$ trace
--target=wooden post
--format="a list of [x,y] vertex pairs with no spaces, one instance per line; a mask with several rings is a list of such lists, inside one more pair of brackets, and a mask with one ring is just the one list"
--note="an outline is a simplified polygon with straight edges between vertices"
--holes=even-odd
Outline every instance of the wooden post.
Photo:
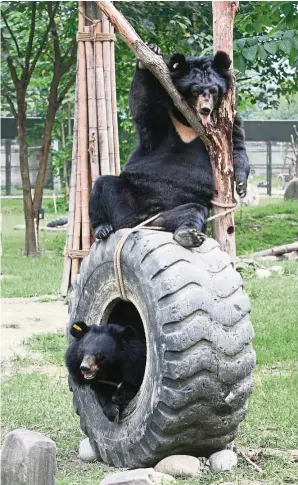
[[[213,171],[214,187],[215,192],[214,196],[214,200],[217,205],[214,205],[214,215],[226,210],[222,207],[227,206],[227,212],[229,206],[233,205],[234,199],[233,163],[232,140],[233,123],[235,114],[235,82],[233,82],[233,88],[228,92],[221,105],[216,126],[212,128],[208,134],[210,145],[209,151],[210,155],[210,159]],[[212,1],[213,19],[213,39],[214,53],[220,50],[225,51],[233,61],[233,32],[234,18],[239,5],[239,1]],[[214,219],[213,224],[213,236],[220,244],[221,248],[229,254],[234,259],[236,258],[235,229],[233,212],[228,212],[225,216]]]
[[[213,120],[212,125],[203,126],[199,118],[183,99],[174,86],[167,67],[161,57],[156,55],[145,45],[129,23],[117,10],[109,0],[96,1],[97,4],[107,16],[111,23],[116,27],[122,38],[148,69],[153,73],[170,95],[175,105],[181,112],[196,131],[208,150],[213,171],[215,191],[214,198],[214,215],[227,211],[226,215],[214,219],[213,228],[213,234],[219,243],[222,249],[235,259],[235,232],[233,216],[230,207],[234,205],[233,194],[233,165],[231,140],[234,115],[235,100],[234,89],[228,92],[219,111],[217,118]],[[214,31],[214,50],[222,50],[224,45],[232,55],[232,37],[234,16],[238,6],[238,2],[215,2],[214,11],[215,18]],[[225,40],[221,40],[221,30],[225,35]]]

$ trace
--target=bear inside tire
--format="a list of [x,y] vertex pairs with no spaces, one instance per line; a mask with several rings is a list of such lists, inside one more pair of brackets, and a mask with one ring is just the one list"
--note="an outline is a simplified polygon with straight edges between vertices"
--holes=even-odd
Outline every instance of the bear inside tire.
[[70,387],[74,394],[75,411],[80,415],[81,428],[88,437],[99,459],[117,467],[145,467],[154,465],[165,456],[180,453],[201,456],[223,448],[236,437],[240,423],[244,418],[247,408],[247,399],[252,390],[251,374],[255,364],[255,354],[252,346],[253,330],[249,319],[250,305],[247,295],[243,292],[241,276],[235,271],[230,257],[220,250],[218,243],[212,239],[208,239],[197,249],[189,250],[177,245],[170,233],[148,230],[138,230],[128,236],[121,253],[121,268],[129,303],[120,300],[115,280],[114,267],[114,252],[118,241],[127,230],[121,230],[109,237],[106,241],[93,244],[89,256],[82,262],[80,274],[77,278],[69,307],[70,325],[75,321],[84,321],[89,325],[94,323],[105,324],[111,322],[132,325],[134,321],[121,322],[114,320],[130,313],[135,316],[135,324],[143,327],[146,340],[147,360],[143,382],[138,393],[125,410],[118,424],[110,422],[103,413],[96,394],[89,386],[78,387],[70,378]]

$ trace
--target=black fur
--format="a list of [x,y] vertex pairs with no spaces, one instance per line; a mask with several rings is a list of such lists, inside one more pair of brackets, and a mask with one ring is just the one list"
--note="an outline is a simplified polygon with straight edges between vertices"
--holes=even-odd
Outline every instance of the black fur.
[[[138,146],[130,157],[124,170],[119,177],[111,176],[98,177],[91,193],[89,208],[91,222],[97,238],[105,238],[113,231],[126,227],[131,227],[160,212],[164,213],[152,224],[174,233],[174,238],[181,244],[187,247],[200,245],[203,239],[202,234],[205,230],[208,213],[213,193],[212,172],[208,154],[199,137],[188,143],[184,143],[176,131],[169,115],[169,110],[184,125],[189,126],[182,114],[174,107],[171,98],[149,70],[137,68],[130,90],[130,106],[132,115],[135,122],[138,136]],[[224,95],[231,85],[230,58],[223,52],[218,52],[215,56],[185,58],[180,54],[175,54],[167,61],[174,85],[192,107],[199,95],[205,93],[213,97],[214,110],[218,107]],[[234,123],[233,136],[233,150],[236,185],[237,192],[242,196],[246,194],[246,184],[249,171],[248,160],[244,143],[244,134],[241,117],[237,112]],[[190,237],[184,238],[185,230]]]
[[[65,362],[70,374],[79,386],[89,385],[97,392],[105,414],[111,421],[118,420],[119,413],[136,394],[142,382],[146,361],[146,350],[145,343],[141,341],[137,331],[131,326],[122,326],[115,324],[87,326],[84,322],[75,322],[69,332],[76,338],[67,349]],[[95,358],[97,369],[95,377],[89,381],[85,379],[81,369],[82,360],[88,356]],[[99,382],[107,381],[122,385],[118,388]],[[82,330],[75,330],[78,326]]]

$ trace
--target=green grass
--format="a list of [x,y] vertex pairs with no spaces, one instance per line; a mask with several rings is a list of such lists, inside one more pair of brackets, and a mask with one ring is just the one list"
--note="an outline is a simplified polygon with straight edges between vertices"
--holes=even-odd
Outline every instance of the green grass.
[[[6,207],[3,208],[3,255],[1,273],[7,275],[12,275],[16,277],[4,279],[1,282],[2,297],[27,297],[51,294],[58,294],[62,276],[63,266],[63,251],[65,243],[65,232],[39,232],[40,247],[42,256],[38,258],[30,258],[24,256],[25,234],[24,230],[13,230],[14,226],[20,224],[24,224],[24,220],[23,215],[19,214],[20,207],[19,200],[14,200],[11,211]],[[48,219],[55,218],[52,214]]]
[[[294,201],[282,201],[279,202],[247,208],[237,211],[235,215],[236,231],[236,238],[237,254],[243,254],[247,252],[253,252],[272,247],[272,246],[285,244],[294,242],[298,237],[298,203]],[[280,214],[285,214],[288,216],[284,219],[267,217]]]
[[60,366],[64,365],[64,359],[67,343],[65,336],[61,331],[57,333],[52,333],[36,334],[27,340],[26,344],[29,350],[33,352],[41,353],[43,357],[43,361],[50,364],[54,364]]

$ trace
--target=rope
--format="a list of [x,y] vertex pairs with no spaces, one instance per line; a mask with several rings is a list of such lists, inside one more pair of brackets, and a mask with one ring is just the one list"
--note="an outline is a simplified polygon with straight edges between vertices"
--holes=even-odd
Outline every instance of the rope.
[[83,32],[78,32],[77,35],[77,41],[85,41],[83,42],[92,41],[111,41],[115,42],[116,41],[116,37],[114,34],[110,33],[103,33]]
[[[146,225],[158,218],[160,214],[158,214],[143,222],[131,229],[123,235],[117,244],[115,249],[114,256],[114,269],[117,288],[121,299],[125,301],[129,301],[126,292],[122,273],[121,268],[121,251],[129,235],[141,228],[152,230],[162,230],[162,228],[153,226],[146,227]],[[208,218],[207,221],[210,221],[227,214],[233,212],[238,203],[226,204],[217,202],[212,200],[212,204],[217,207],[228,208],[228,210],[219,213]]]
[[66,257],[70,257],[71,259],[75,259],[77,258],[82,259],[87,256],[88,256],[90,251],[88,250],[76,250],[72,249],[64,248],[64,254]]
[[129,301],[127,297],[126,292],[124,285],[123,277],[121,269],[121,251],[129,235],[141,228],[153,230],[162,230],[162,228],[153,226],[145,227],[146,225],[157,218],[161,214],[157,214],[143,222],[131,229],[123,235],[117,244],[115,249],[114,256],[114,269],[116,281],[117,288],[119,292],[121,300]]

